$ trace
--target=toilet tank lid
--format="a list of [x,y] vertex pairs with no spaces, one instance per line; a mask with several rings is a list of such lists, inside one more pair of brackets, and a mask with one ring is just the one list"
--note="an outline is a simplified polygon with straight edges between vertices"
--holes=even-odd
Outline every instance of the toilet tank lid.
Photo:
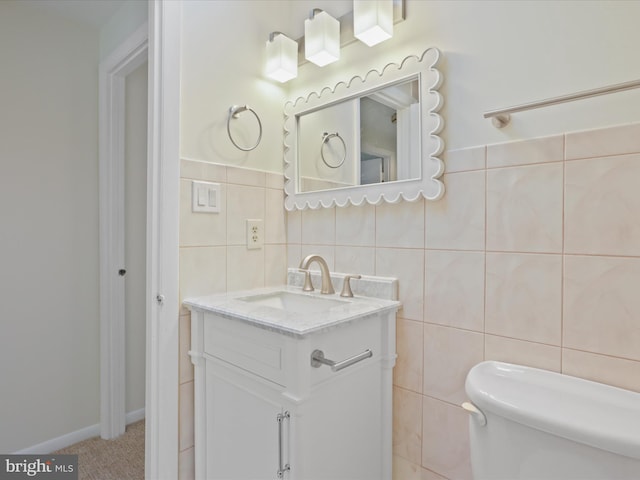
[[495,361],[486,361],[473,366],[467,377],[465,387],[468,397],[479,409],[546,432],[614,453],[640,459],[640,394],[614,387],[566,375],[539,369]]

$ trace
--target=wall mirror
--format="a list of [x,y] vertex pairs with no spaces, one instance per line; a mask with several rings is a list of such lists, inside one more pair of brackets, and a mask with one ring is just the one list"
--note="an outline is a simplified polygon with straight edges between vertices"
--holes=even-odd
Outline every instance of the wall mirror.
[[444,195],[444,186],[440,178],[445,168],[439,157],[445,145],[438,135],[444,125],[438,112],[442,105],[442,96],[438,91],[442,78],[436,66],[441,54],[436,48],[429,48],[419,56],[408,56],[400,64],[390,63],[380,71],[372,70],[362,77],[357,76],[346,82],[340,82],[332,89],[328,87],[286,103],[284,111],[285,206],[288,210],[348,205],[352,204],[411,201],[421,198],[436,200]]

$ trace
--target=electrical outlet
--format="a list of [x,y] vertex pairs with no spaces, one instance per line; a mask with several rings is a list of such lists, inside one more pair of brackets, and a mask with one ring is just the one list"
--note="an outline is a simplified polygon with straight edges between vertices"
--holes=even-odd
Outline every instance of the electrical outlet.
[[247,249],[259,249],[263,247],[264,240],[263,239],[264,234],[263,229],[263,221],[260,219],[246,219],[247,230]]

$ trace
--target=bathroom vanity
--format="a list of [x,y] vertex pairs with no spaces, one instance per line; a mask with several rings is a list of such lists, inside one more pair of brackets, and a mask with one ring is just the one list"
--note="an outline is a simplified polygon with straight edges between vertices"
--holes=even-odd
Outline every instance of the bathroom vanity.
[[[281,478],[292,480],[352,480],[391,479],[392,389],[392,369],[395,363],[395,314],[400,305],[397,301],[397,280],[365,277],[354,284],[355,297],[350,298],[304,291],[294,285],[185,300],[192,313],[192,344],[190,354],[195,367],[195,447],[196,479],[267,480]],[[361,296],[362,289],[388,299]],[[290,284],[299,281],[298,273],[290,272]]]

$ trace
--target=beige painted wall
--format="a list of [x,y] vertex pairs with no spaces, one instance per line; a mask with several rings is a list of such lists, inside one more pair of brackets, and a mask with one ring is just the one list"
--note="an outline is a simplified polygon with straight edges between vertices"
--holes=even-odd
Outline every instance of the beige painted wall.
[[[436,1],[406,0],[406,21],[395,25],[394,38],[373,47],[357,42],[342,49],[340,61],[323,68],[308,63],[300,68],[298,78],[288,83],[288,96],[295,97],[360,75],[372,68],[380,69],[390,62],[400,62],[406,55],[418,54],[430,47],[438,47],[444,55],[442,61],[444,106],[440,113],[446,123],[442,135],[448,150],[592,128],[637,120],[635,106],[640,99],[640,89],[515,115],[511,128],[497,130],[481,115],[486,111],[640,78],[640,65],[636,60],[635,47],[640,41],[640,34],[634,23],[640,15],[640,2],[618,1]],[[300,12],[298,18],[292,18],[293,26],[302,25],[304,17],[303,3],[312,8],[316,5],[310,0],[295,1]]]
[[98,227],[97,90],[98,34],[75,23],[10,2],[0,2],[0,90],[2,97],[0,112],[0,218],[2,222],[0,237],[0,317],[2,324],[0,339],[0,378],[2,382],[2,408],[0,416],[0,451],[10,453],[98,423],[99,417]]
[[[288,19],[282,15],[289,3],[285,1],[226,1],[184,1],[183,6],[183,23],[181,61],[181,135],[180,146],[182,159],[200,160],[266,171],[282,172],[282,109],[286,97],[284,87],[269,80],[263,75],[264,47],[270,31],[287,29]],[[260,115],[263,128],[262,140],[255,150],[246,153],[233,146],[227,134],[227,119],[230,106],[247,104]],[[252,121],[254,125],[247,124],[247,130],[254,130],[255,122],[247,111],[233,124]],[[254,144],[257,136],[247,134],[246,139],[239,135],[238,142],[247,146]]]
[[[297,38],[302,35],[304,20],[312,8],[322,8],[338,17],[351,9],[350,0],[245,1],[185,2],[183,19],[181,157],[277,172],[282,171],[282,108],[285,101],[362,74],[372,68],[382,69],[388,62],[400,62],[405,56],[420,53],[430,46],[442,49],[445,103],[442,113],[446,124],[443,137],[448,148],[455,149],[634,121],[635,105],[640,98],[640,91],[630,91],[516,115],[509,129],[498,130],[481,117],[485,111],[640,78],[640,66],[635,60],[634,46],[640,42],[640,34],[634,23],[640,14],[640,3],[625,1],[436,1],[406,0],[407,20],[396,25],[394,38],[371,48],[357,42],[342,49],[340,61],[322,68],[308,63],[299,68],[299,77],[283,85],[270,81],[263,75],[264,47],[269,32],[279,30]],[[226,132],[227,111],[232,104],[250,104],[262,117],[265,138],[254,152],[244,153],[232,147]],[[237,25],[243,25],[243,35],[237,35]]]

